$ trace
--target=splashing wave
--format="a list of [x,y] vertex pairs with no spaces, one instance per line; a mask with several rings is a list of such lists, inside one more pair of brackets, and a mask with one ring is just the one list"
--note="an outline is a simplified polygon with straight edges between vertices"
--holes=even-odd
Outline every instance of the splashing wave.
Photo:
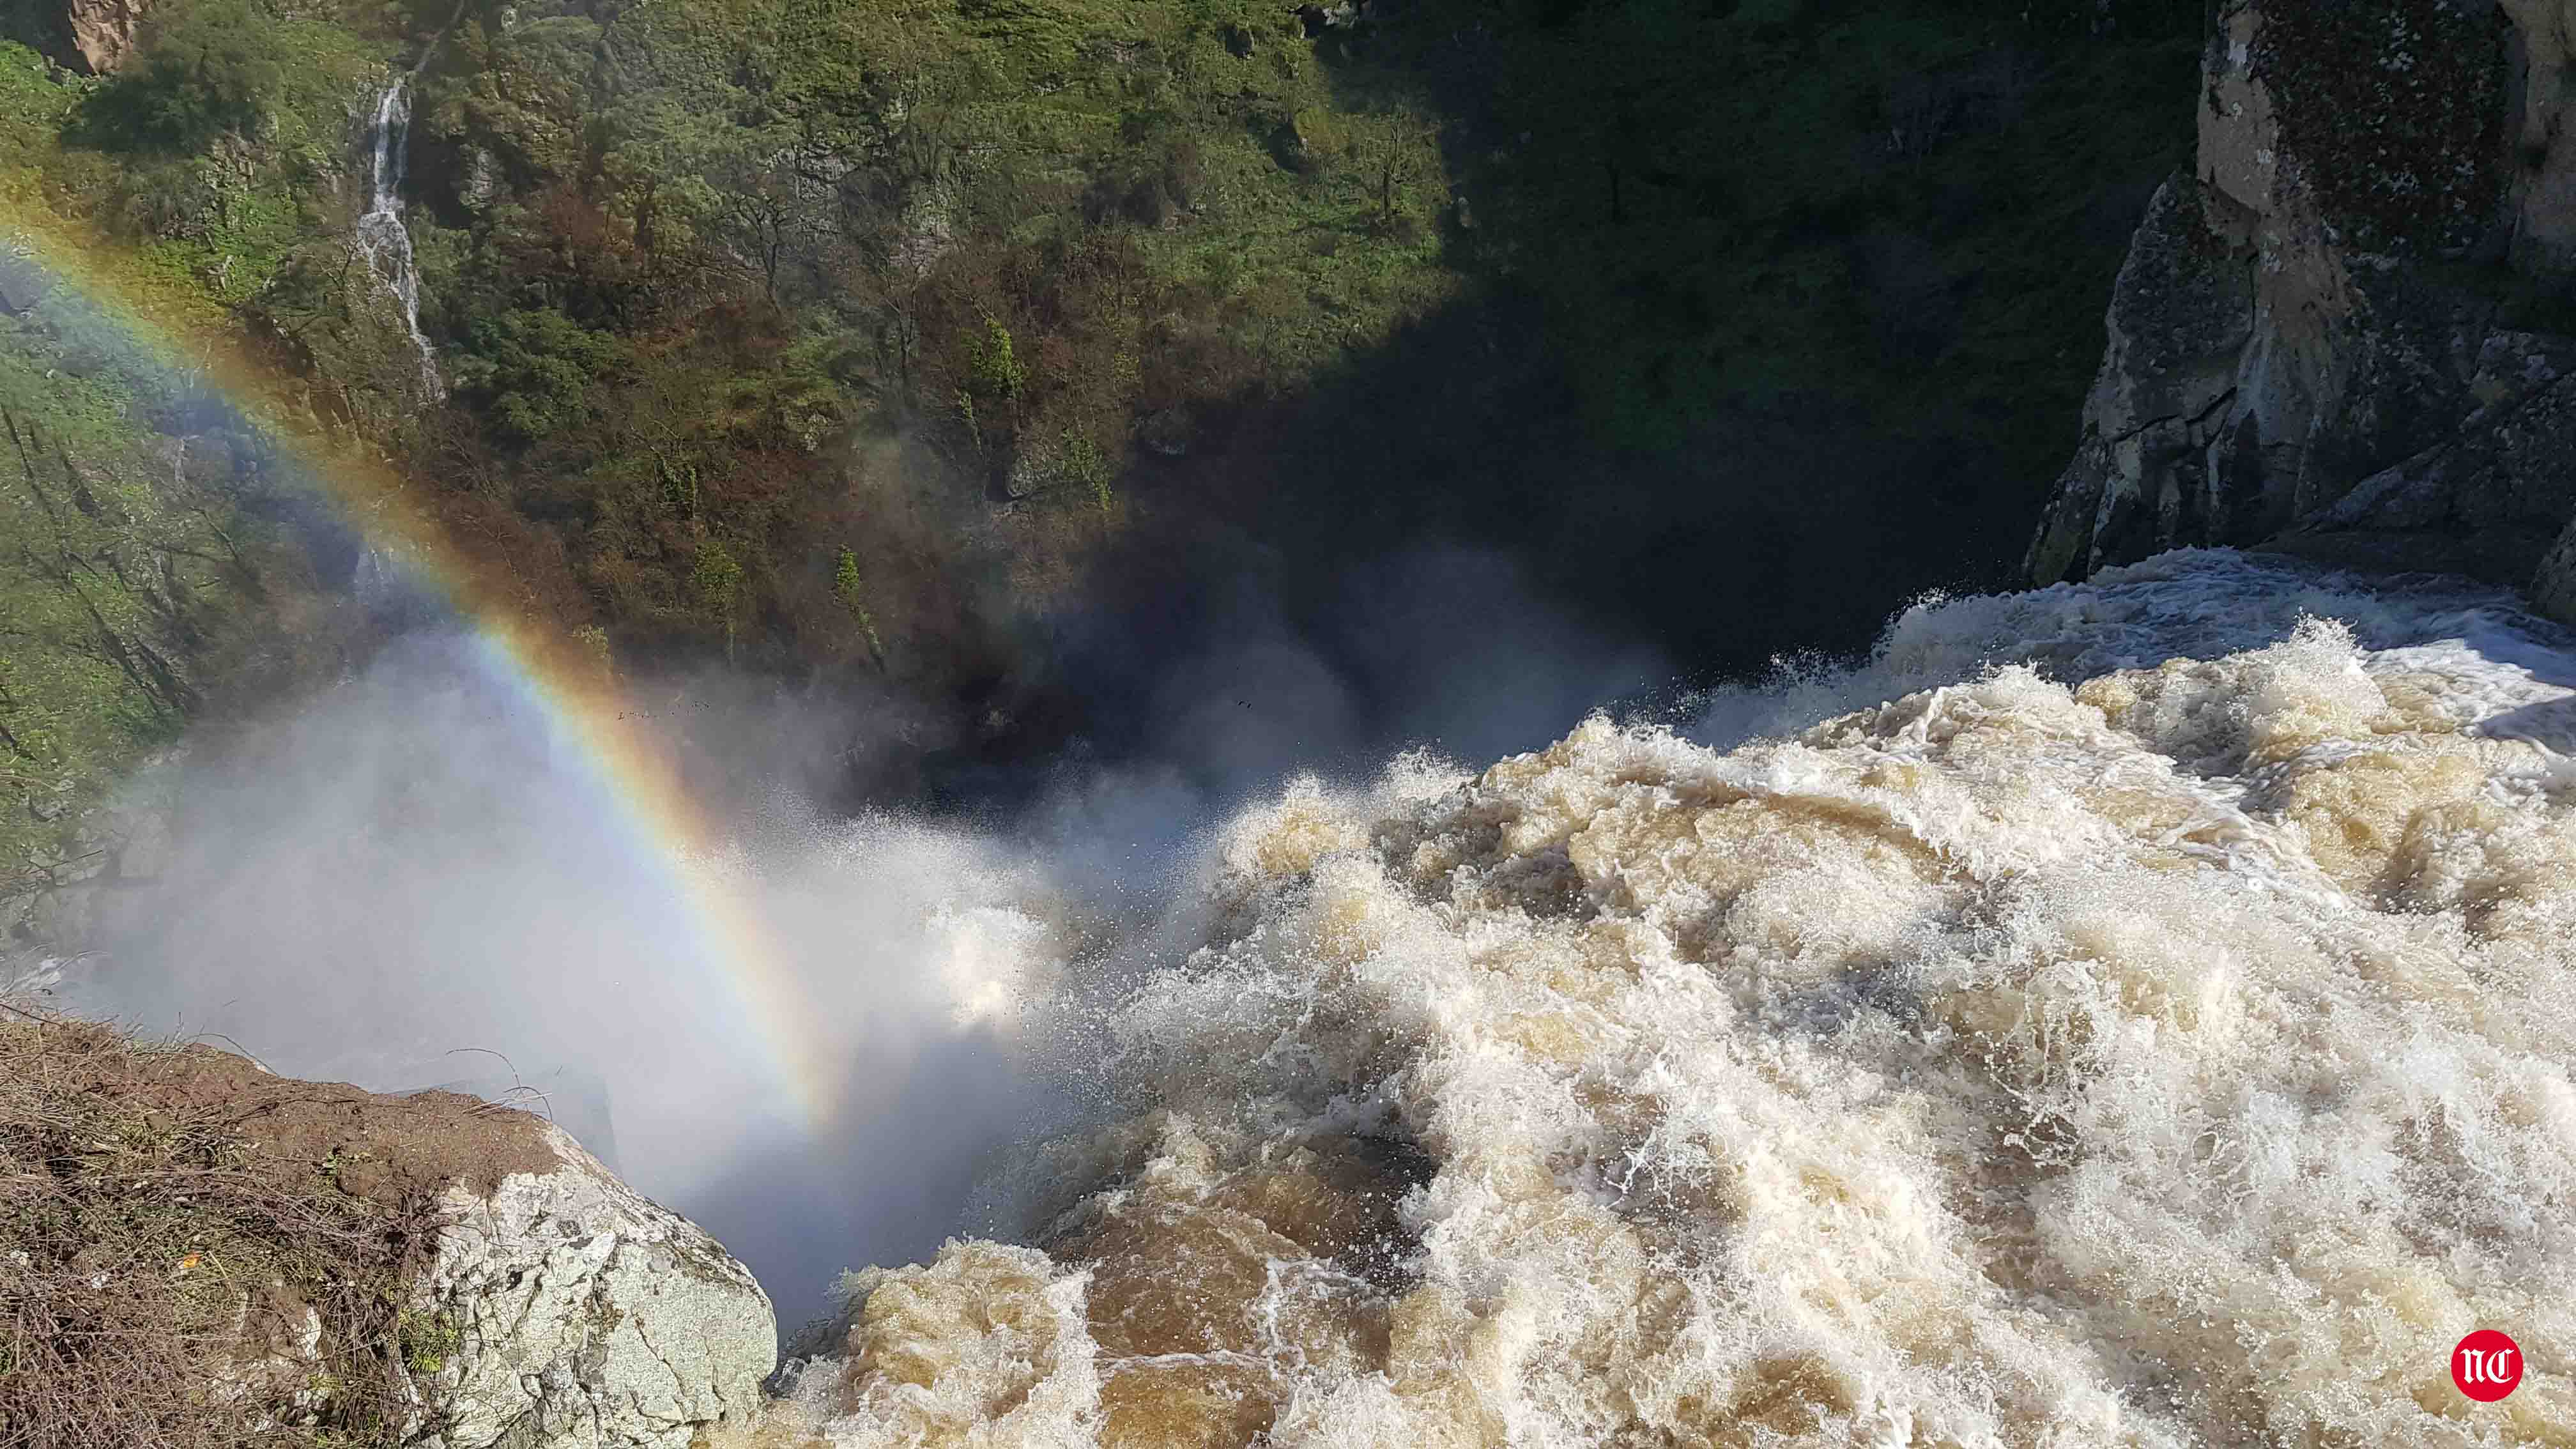
[[[2498,596],[2425,589],[2401,596],[2229,554],[2158,559],[2085,588],[1917,609],[1865,670],[1795,682],[1815,700],[1901,680],[1901,697],[1723,752],[1663,729],[1589,721],[1557,745],[1471,775],[1413,756],[1360,789],[1304,781],[1223,829],[1187,919],[1195,948],[1143,978],[1109,1021],[1121,1123],[1068,1148],[1074,1187],[1025,1246],[954,1242],[927,1266],[855,1274],[845,1324],[797,1382],[804,1409],[840,1445],[2506,1444],[2576,1438],[2576,1093],[2570,1051],[2576,949],[2576,651]],[[2449,1345],[2479,1325],[2512,1331],[2530,1357],[2517,1395],[2472,1405],[2447,1380]]]

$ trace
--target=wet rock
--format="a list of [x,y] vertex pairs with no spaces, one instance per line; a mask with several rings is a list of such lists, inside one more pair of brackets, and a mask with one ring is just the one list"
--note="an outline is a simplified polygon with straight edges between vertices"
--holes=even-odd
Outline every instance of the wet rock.
[[2576,515],[2576,378],[2474,412],[2453,436],[2367,478],[2297,531],[2323,533],[2347,530],[2411,532],[2484,541],[2488,570],[2508,578],[2528,577],[2567,519]]
[[2565,624],[2576,625],[2576,522],[2571,522],[2552,547],[2535,573],[2532,591],[2535,607],[2544,615]]
[[502,177],[499,161],[492,153],[479,146],[465,147],[455,186],[457,200],[468,210],[480,215],[501,195]]
[[2253,283],[2246,250],[2225,219],[2212,219],[2219,199],[2198,184],[2177,178],[2155,195],[2114,285],[2105,361],[2086,405],[2084,437],[2077,458],[2062,476],[2030,556],[2030,570],[2051,580],[2089,572],[2109,555],[2129,552],[2132,535],[2151,537],[2178,530],[2187,512],[2204,509],[2211,492],[2209,449],[2225,428],[2253,321]]

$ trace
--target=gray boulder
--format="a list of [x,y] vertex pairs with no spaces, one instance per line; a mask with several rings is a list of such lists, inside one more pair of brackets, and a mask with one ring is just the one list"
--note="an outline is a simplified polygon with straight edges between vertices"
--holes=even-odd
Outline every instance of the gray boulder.
[[438,1431],[415,1442],[451,1449],[647,1449],[685,1449],[702,1426],[758,1411],[762,1382],[777,1365],[777,1338],[773,1308],[751,1273],[697,1226],[635,1193],[567,1135],[547,1127],[559,1164],[551,1171],[511,1173],[486,1192],[462,1181],[447,1188],[439,1204],[448,1217],[412,1312],[434,1325],[435,1358],[414,1364],[417,1393],[443,1410]]

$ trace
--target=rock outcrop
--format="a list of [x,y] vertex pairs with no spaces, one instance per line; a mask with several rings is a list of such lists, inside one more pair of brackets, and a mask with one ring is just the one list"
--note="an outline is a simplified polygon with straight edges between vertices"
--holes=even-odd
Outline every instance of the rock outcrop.
[[772,1307],[750,1272],[697,1226],[638,1195],[563,1133],[545,1128],[558,1165],[550,1171],[510,1174],[487,1191],[459,1182],[439,1201],[446,1218],[414,1312],[437,1323],[455,1351],[424,1371],[423,1398],[441,1408],[445,1449],[629,1446],[684,1449],[703,1425],[756,1413],[763,1383],[778,1361]]
[[140,39],[149,0],[66,0],[58,26],[69,51],[64,60],[94,75],[106,75],[117,69],[131,53]]
[[[0,1182],[0,1298],[20,1309],[11,1350],[24,1374],[0,1376],[0,1417],[31,1443],[199,1443],[192,1428],[239,1428],[430,1449],[685,1449],[712,1425],[757,1418],[778,1351],[773,1308],[750,1272],[696,1225],[638,1195],[550,1120],[471,1096],[435,1090],[396,1095],[276,1076],[237,1053],[142,1040],[24,1004],[0,1003]],[[101,1360],[85,1347],[105,1335],[133,1346]]]
[[2256,545],[2382,568],[2435,568],[2526,585],[2563,619],[2576,609],[2576,540],[2552,548],[2576,511],[2576,152],[2569,71],[2576,5],[2569,0],[2225,0],[2205,54],[2196,168],[2164,185],[2135,239],[2109,309],[2109,348],[2086,410],[2083,443],[2060,483],[2026,560],[2033,581],[2050,583],[2183,544]]

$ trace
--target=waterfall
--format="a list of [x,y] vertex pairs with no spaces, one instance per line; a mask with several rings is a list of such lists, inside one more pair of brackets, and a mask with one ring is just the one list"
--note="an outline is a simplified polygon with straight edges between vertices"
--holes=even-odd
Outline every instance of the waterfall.
[[349,575],[348,595],[370,627],[379,637],[390,638],[408,631],[434,625],[447,617],[442,605],[401,552],[380,545],[367,545],[360,550]]
[[372,127],[372,176],[368,210],[360,218],[355,236],[372,271],[384,282],[399,306],[408,333],[420,356],[422,384],[431,397],[444,397],[445,388],[430,345],[420,328],[418,317],[418,281],[411,240],[403,220],[401,191],[410,109],[407,93],[409,73],[396,77],[379,96]]
[[402,575],[400,562],[390,550],[370,544],[361,550],[352,571],[349,590],[362,607],[371,612],[379,611],[395,600]]

